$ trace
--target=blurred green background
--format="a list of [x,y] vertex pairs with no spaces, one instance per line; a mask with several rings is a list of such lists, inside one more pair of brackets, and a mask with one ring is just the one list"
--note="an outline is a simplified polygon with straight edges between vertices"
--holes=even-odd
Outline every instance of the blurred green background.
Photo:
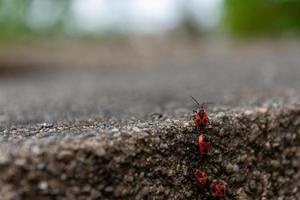
[[296,0],[245,0],[241,1],[235,0],[226,0],[225,3],[224,10],[226,14],[224,20],[226,28],[236,35],[245,36],[269,35],[294,34],[299,34],[300,30],[300,1]]
[[[0,0],[0,39],[30,38],[38,36],[47,36],[56,35],[60,33],[63,26],[62,21],[68,8],[70,5],[70,1],[66,0],[61,0],[45,1],[48,6],[46,5],[40,8],[40,12],[37,12],[36,16],[30,16],[32,12],[35,8],[36,1],[32,0]],[[38,23],[43,23],[43,18],[45,25],[40,24],[40,27],[38,27],[34,27],[34,23],[39,26]],[[30,20],[35,22],[30,24]],[[37,17],[36,20],[31,17]]]
[[235,0],[167,0],[156,2],[148,0],[130,0],[118,1],[96,0],[0,0],[0,40],[7,40],[21,38],[54,37],[107,37],[135,35],[155,35],[182,32],[192,36],[204,36],[213,33],[223,35],[242,36],[253,36],[284,35],[288,34],[295,35],[299,35],[300,29],[300,1],[294,0],[245,0],[241,1]]

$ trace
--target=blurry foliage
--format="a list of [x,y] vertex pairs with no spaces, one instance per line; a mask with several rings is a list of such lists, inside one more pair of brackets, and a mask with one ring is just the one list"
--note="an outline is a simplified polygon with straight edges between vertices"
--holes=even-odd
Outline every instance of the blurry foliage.
[[233,34],[243,36],[251,36],[275,34],[291,33],[296,34],[300,34],[300,1],[296,0],[231,0],[225,0],[225,24]]
[[[224,9],[225,13],[224,17],[225,27],[229,29],[232,34],[244,36],[268,34],[295,33],[300,34],[300,0],[224,0]],[[70,8],[71,0],[50,0],[62,8],[57,19],[51,25],[39,28],[32,28],[28,22],[28,14],[33,4],[34,0],[0,0],[0,39],[5,40],[25,37],[26,38],[33,38],[49,36],[56,36],[62,34],[66,34],[64,25],[66,16]],[[178,30],[184,30],[188,35],[197,37],[202,35],[197,22],[192,19],[186,9],[183,8],[183,18],[181,26]],[[118,35],[114,29],[106,33],[104,29],[103,31],[98,33],[97,37]]]
[[198,38],[202,33],[202,31],[200,27],[195,18],[191,12],[189,6],[189,4],[185,2],[181,6],[182,17],[180,26],[176,31],[180,33],[188,36],[192,39]]
[[[87,39],[101,39],[114,40],[122,38],[127,38],[127,32],[122,31],[122,27],[115,27],[113,24],[115,19],[112,19],[111,26],[92,31],[86,31],[76,27],[76,22],[74,27],[74,21],[70,17],[74,7],[71,4],[75,2],[71,0],[0,0],[0,40],[13,40],[21,38],[29,39],[46,38],[44,37],[71,36]],[[178,14],[181,19],[178,26],[174,29],[173,33],[178,33],[174,35],[184,35],[193,38],[201,37],[202,30],[199,24],[193,15],[190,6],[192,5],[192,1],[181,1],[179,5],[181,8]],[[58,9],[53,9],[53,4],[55,8],[59,7],[62,12],[59,12],[59,17],[56,19],[54,24],[50,23],[47,26],[47,19],[45,23],[41,23],[49,14],[49,9],[51,14],[56,15]],[[38,16],[32,17],[32,10],[39,8],[33,12]],[[50,2],[50,6],[46,5]],[[138,27],[136,31],[140,31]],[[157,30],[162,32],[165,30]],[[141,30],[140,33],[144,33]]]
[[[27,22],[26,22],[28,15],[29,10],[33,2],[32,0],[0,0],[0,39],[12,39],[25,37],[27,38],[39,36],[48,36],[62,32],[62,28],[63,24],[62,23],[64,15],[62,14],[59,20],[57,20],[55,24],[46,28],[40,29],[38,31],[29,26]],[[70,0],[52,0],[55,1],[66,10],[69,6]]]
[[0,25],[1,29],[0,33],[0,37],[6,37],[13,36],[17,34],[22,34],[29,31],[28,27],[26,27],[23,21],[24,17],[24,16],[31,1],[29,0],[21,0],[23,1],[13,0],[8,1],[6,0],[0,0]]

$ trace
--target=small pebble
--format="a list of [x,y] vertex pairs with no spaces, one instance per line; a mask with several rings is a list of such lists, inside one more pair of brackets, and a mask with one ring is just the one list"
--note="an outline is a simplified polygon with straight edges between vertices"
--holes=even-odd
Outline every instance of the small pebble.
[[45,181],[43,181],[38,184],[38,188],[41,190],[47,190],[48,188],[48,183]]

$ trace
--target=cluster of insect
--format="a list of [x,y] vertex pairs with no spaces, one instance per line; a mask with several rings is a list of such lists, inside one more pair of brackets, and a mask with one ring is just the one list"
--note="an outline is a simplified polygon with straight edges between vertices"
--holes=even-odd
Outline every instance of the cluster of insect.
[[[208,128],[210,121],[209,123],[208,113],[205,111],[204,106],[211,103],[204,103],[200,104],[195,98],[191,96],[191,97],[197,104],[197,109],[193,111],[193,118],[195,126],[195,129],[198,135],[198,147],[199,151],[200,161],[203,162],[209,154],[211,146],[211,142],[208,137]],[[203,170],[197,169],[194,174],[199,183],[200,187],[204,190],[205,190],[209,191],[212,196],[218,198],[226,198],[228,193],[227,185],[224,183],[220,181],[213,180],[213,181],[210,180],[208,174]]]

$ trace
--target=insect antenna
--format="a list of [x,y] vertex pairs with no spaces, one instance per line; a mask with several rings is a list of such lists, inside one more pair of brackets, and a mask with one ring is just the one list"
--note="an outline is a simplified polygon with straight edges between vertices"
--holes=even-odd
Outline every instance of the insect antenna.
[[200,107],[200,103],[192,96],[190,96],[194,101],[197,105],[199,107]]

